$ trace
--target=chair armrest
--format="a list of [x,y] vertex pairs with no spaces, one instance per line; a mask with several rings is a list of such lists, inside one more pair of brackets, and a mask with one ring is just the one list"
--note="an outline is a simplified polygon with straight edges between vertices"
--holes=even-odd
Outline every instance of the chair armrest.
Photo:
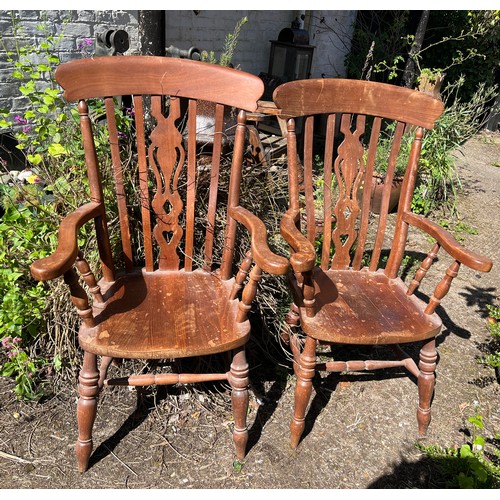
[[295,272],[306,272],[312,270],[316,261],[316,256],[315,249],[311,242],[298,230],[296,223],[299,213],[297,210],[289,209],[284,215],[280,223],[280,230],[283,237],[289,244],[294,251],[290,258],[290,262]]
[[403,220],[413,226],[417,227],[425,232],[435,239],[440,246],[452,257],[459,262],[475,270],[483,272],[488,272],[492,269],[493,262],[488,258],[469,250],[456,241],[454,237],[446,230],[434,222],[420,215],[409,212],[403,213]]
[[59,227],[58,244],[56,251],[49,256],[35,261],[30,267],[32,276],[37,280],[44,281],[56,278],[62,275],[71,268],[75,261],[78,253],[78,243],[77,239],[78,231],[85,223],[103,213],[103,207],[101,203],[95,202],[90,202],[80,207],[63,218]]
[[271,274],[280,275],[288,273],[290,266],[287,258],[274,254],[269,248],[267,241],[267,233],[266,228],[262,220],[243,207],[238,206],[229,209],[229,215],[238,222],[244,225],[251,235],[251,241],[252,257],[256,264],[264,271]]

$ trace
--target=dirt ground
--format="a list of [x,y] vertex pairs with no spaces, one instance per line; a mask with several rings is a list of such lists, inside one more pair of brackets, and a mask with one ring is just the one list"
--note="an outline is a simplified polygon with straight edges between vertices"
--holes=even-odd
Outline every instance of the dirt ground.
[[[12,393],[12,381],[0,378],[0,487],[18,489],[199,489],[288,488],[293,489],[442,488],[443,484],[435,467],[417,447],[416,407],[417,393],[415,381],[397,372],[381,372],[344,375],[334,374],[316,379],[303,441],[295,451],[289,448],[289,433],[294,383],[290,363],[279,346],[269,343],[265,348],[257,341],[250,345],[253,389],[249,414],[250,438],[248,455],[242,467],[234,467],[229,396],[223,385],[196,389],[183,387],[153,390],[106,389],[101,396],[94,432],[95,449],[89,471],[82,475],[77,472],[74,456],[76,394],[74,384],[68,382],[44,402],[29,404],[16,401]],[[463,224],[477,231],[463,231],[462,235],[467,246],[492,258],[495,264],[491,273],[482,274],[463,268],[439,309],[444,325],[438,341],[439,359],[433,417],[425,443],[446,446],[459,446],[467,440],[466,423],[476,404],[485,422],[485,435],[500,433],[500,385],[493,370],[476,362],[487,350],[489,335],[486,329],[486,304],[497,301],[500,270],[500,167],[500,134],[482,134],[467,143],[455,156],[464,186],[459,208]],[[431,245],[421,234],[411,233],[411,244],[427,253]],[[434,283],[431,276],[440,276],[450,262],[438,260],[425,283]],[[362,357],[368,353],[359,348],[353,356]],[[409,352],[417,355],[417,346]],[[432,292],[424,286],[423,294]]]

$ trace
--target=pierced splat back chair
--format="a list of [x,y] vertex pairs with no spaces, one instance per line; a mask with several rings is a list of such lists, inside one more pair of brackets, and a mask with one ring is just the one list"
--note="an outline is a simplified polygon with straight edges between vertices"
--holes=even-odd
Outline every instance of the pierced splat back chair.
[[[282,220],[281,231],[291,248],[291,288],[294,300],[288,318],[296,379],[294,414],[291,425],[291,442],[293,449],[298,445],[305,426],[305,414],[312,391],[312,380],[317,370],[332,372],[344,372],[404,367],[417,378],[419,399],[417,415],[419,433],[424,436],[431,418],[430,409],[434,388],[437,353],[434,342],[443,324],[435,311],[462,264],[485,273],[493,266],[490,260],[467,250],[440,226],[410,210],[416,179],[424,129],[431,129],[443,110],[442,102],[420,92],[379,83],[338,79],[287,82],[276,89],[273,98],[283,117],[288,119],[289,209]],[[410,225],[436,239],[435,243],[408,286],[399,277]],[[389,158],[382,203],[377,216],[372,211],[371,193],[377,148],[381,137],[392,137],[392,147]],[[332,355],[339,344],[374,346],[386,345],[395,356],[388,360],[324,361],[330,345]],[[452,262],[427,303],[414,295],[440,249],[448,253]],[[396,214],[388,214],[391,185],[401,142],[409,138],[412,143]],[[326,119],[326,134],[322,144],[313,138],[317,114]],[[422,342],[418,365],[398,344]],[[304,119],[303,150],[298,150],[294,119]],[[319,170],[315,165],[316,155],[321,156],[324,167]],[[386,264],[382,265],[387,249],[388,253]]]
[[[234,417],[234,442],[238,459],[244,458],[248,435],[246,421],[249,382],[245,346],[250,334],[250,324],[247,318],[262,270],[278,274],[288,272],[288,260],[271,253],[266,242],[266,230],[260,219],[239,205],[245,138],[245,110],[255,111],[264,86],[259,78],[244,72],[196,61],[144,56],[90,58],[63,64],[56,70],[56,78],[69,101],[77,101],[90,188],[89,201],[63,219],[60,227],[58,247],[52,256],[33,262],[32,273],[37,280],[48,280],[63,276],[82,321],[78,341],[84,352],[79,380],[77,460],[80,471],[87,470],[92,448],[92,429],[96,414],[98,394],[105,384],[138,386],[227,380],[231,386]],[[222,373],[140,373],[123,379],[106,380],[107,369],[113,359],[172,359],[212,355],[216,353],[232,353],[228,370]],[[119,252],[112,252],[110,200],[105,199],[88,106],[88,99],[102,99],[106,112],[105,121],[108,131],[121,243]],[[200,100],[216,103],[212,158],[198,163],[196,111]],[[132,158],[120,158],[119,106],[120,96],[132,96],[135,137]],[[101,267],[96,278],[78,246],[78,230],[90,220],[95,224]],[[224,109],[239,110],[230,167],[222,162]],[[243,237],[249,250],[237,264],[237,237]],[[230,170],[229,187],[222,198],[218,179]],[[249,231],[237,231],[238,222]],[[145,125],[150,112],[152,126]],[[136,236],[138,226],[142,229],[142,236]],[[90,292],[90,300],[80,280]]]

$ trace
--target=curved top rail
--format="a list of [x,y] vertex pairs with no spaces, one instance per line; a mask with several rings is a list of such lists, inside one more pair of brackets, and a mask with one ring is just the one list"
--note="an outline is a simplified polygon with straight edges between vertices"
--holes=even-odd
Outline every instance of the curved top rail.
[[311,115],[323,113],[355,113],[383,117],[423,127],[427,129],[432,129],[435,121],[443,111],[444,107],[441,101],[421,92],[388,84],[383,83],[346,79],[327,78],[319,79],[299,80],[285,83],[276,88],[273,94],[273,99],[281,113],[282,117],[294,117]]
[[257,102],[264,92],[264,84],[259,77],[245,72],[208,63],[183,59],[154,56],[127,56],[121,57],[105,56],[92,59],[75,60],[62,64],[56,69],[55,78],[64,90],[64,97],[69,101],[92,98],[120,95],[169,95],[206,100],[251,111],[257,110]]

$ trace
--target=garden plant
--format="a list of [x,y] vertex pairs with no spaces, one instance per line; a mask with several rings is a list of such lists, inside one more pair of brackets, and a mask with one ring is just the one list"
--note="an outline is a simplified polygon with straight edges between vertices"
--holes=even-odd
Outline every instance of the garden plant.
[[[2,375],[15,377],[17,396],[27,399],[37,399],[43,392],[43,381],[70,364],[76,353],[73,335],[77,327],[77,320],[71,307],[67,305],[67,293],[62,282],[45,284],[35,282],[30,276],[29,267],[33,261],[52,252],[57,243],[57,228],[62,215],[80,204],[82,193],[88,187],[82,183],[84,160],[77,117],[65,113],[66,104],[54,79],[54,71],[59,62],[57,48],[64,33],[50,34],[47,23],[40,23],[37,27],[41,40],[38,44],[27,41],[17,15],[13,13],[12,24],[15,36],[15,46],[9,47],[0,39],[1,47],[12,66],[12,75],[19,83],[19,91],[26,99],[28,105],[24,113],[12,115],[8,110],[0,110],[0,130],[12,130],[26,161],[24,172],[3,172],[6,182],[0,185],[0,202],[3,214],[0,221],[0,273],[2,277],[0,285],[0,337],[2,341],[0,371]],[[130,132],[131,118],[125,116],[119,126],[123,136]],[[90,228],[82,228],[82,248],[93,238]],[[111,169],[106,157],[102,159],[105,173]],[[90,40],[84,39],[81,44],[82,51],[88,48]],[[102,126],[101,142],[108,139]],[[95,252],[88,257],[95,260],[97,256]],[[99,116],[99,109],[93,109],[95,116]]]
[[[16,130],[15,137],[26,159],[26,169],[17,176],[4,177],[9,180],[0,186],[0,202],[4,211],[0,223],[1,302],[0,307],[0,374],[16,378],[16,394],[22,399],[39,399],[50,376],[59,374],[60,379],[73,374],[74,361],[79,354],[76,338],[79,320],[62,279],[42,284],[32,280],[29,269],[32,262],[53,252],[57,244],[57,229],[62,216],[80,205],[83,193],[88,191],[78,115],[75,108],[70,115],[54,78],[54,71],[59,62],[57,48],[63,34],[50,34],[46,24],[40,23],[38,28],[42,41],[34,44],[25,38],[20,20],[13,14],[12,22],[16,40],[15,47],[1,46],[13,68],[12,75],[19,83],[19,93],[27,98],[28,106],[25,113],[12,115],[8,110],[0,110],[0,130]],[[275,232],[270,242],[275,248],[285,244],[279,237],[279,216],[283,207],[277,205],[285,202],[286,176],[282,173],[271,174],[250,164],[241,190],[257,190],[265,194],[254,208]],[[282,328],[285,308],[280,306],[287,286],[266,276],[259,285],[262,289],[261,300],[257,306],[261,327],[273,330]],[[107,127],[99,120],[104,114],[95,102],[89,101],[90,115],[97,134],[96,147],[105,191],[114,189],[111,160],[104,153],[108,139]],[[130,168],[125,169],[126,175],[135,175],[136,152],[131,150],[128,139],[134,132],[133,118],[124,104],[117,102],[117,121],[122,159]],[[80,246],[93,270],[97,267],[98,257],[94,231],[89,223],[80,230]],[[229,64],[241,27],[247,21],[244,17],[238,24],[233,34],[227,35],[223,58]],[[81,57],[88,56],[93,41],[85,37],[80,44]],[[111,217],[108,224],[118,224],[118,217]],[[111,241],[112,247],[117,248],[120,243]],[[241,248],[241,256],[248,249]]]

